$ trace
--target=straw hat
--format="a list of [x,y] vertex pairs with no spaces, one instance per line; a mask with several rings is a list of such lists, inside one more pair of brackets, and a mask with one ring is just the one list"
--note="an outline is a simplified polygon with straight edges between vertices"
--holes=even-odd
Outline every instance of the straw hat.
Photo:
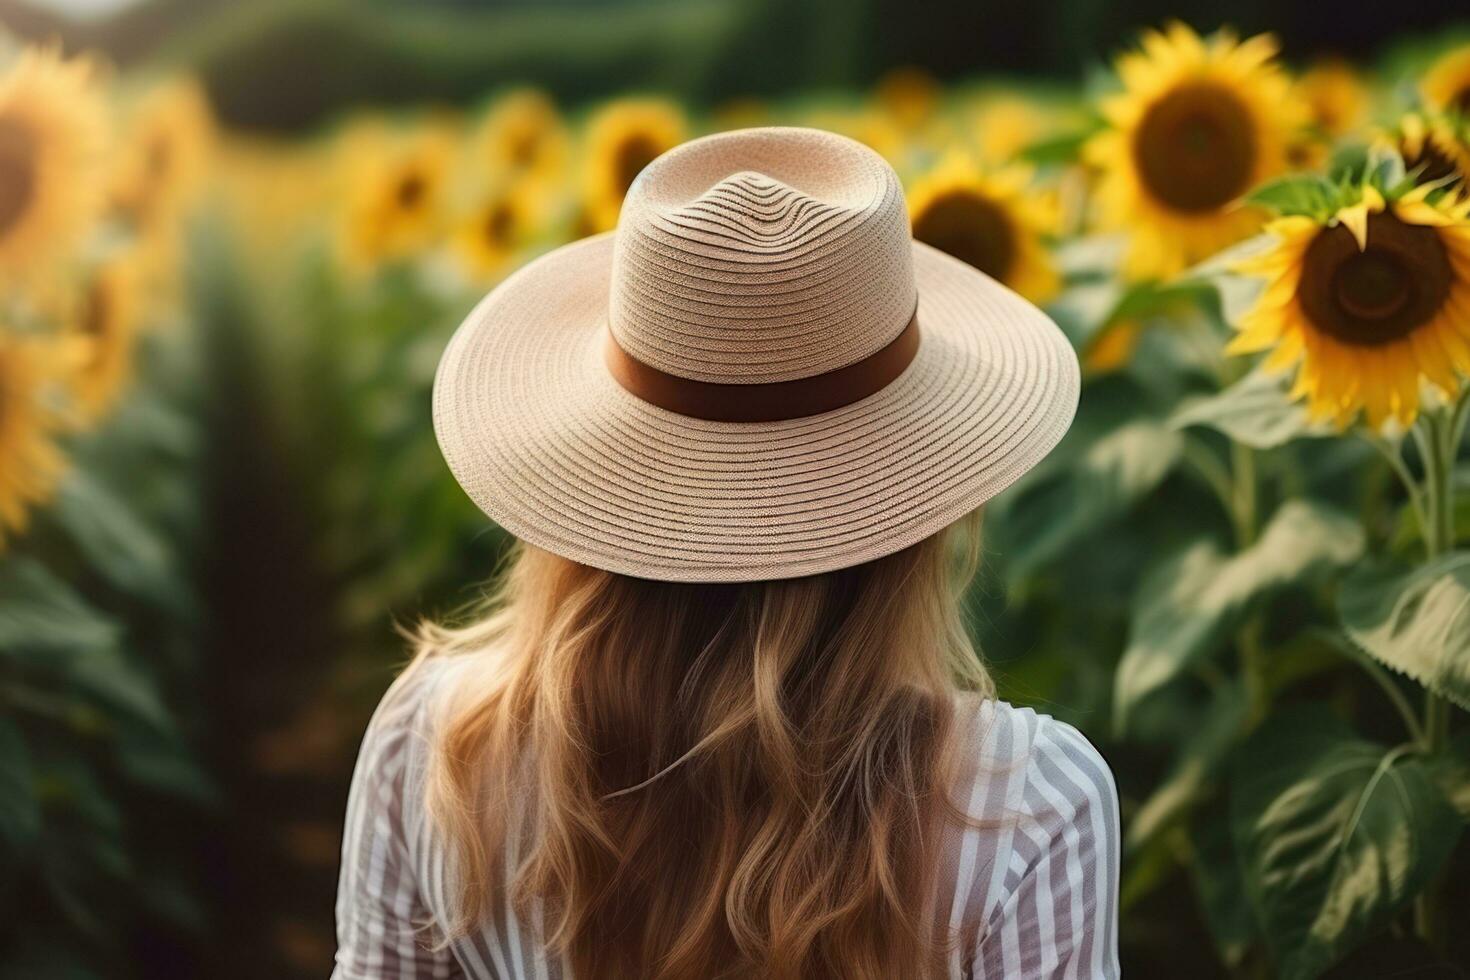
[[679,146],[648,165],[628,191],[617,231],[562,247],[520,270],[484,298],[458,329],[437,368],[433,409],[438,442],[459,484],[494,521],[531,544],[591,566],[644,578],[675,581],[741,581],[795,577],[854,565],[903,549],[948,525],[1001,491],[1048,453],[1070,425],[1080,388],[1076,357],[1064,336],[1043,313],[981,272],[912,239],[898,177],[882,158],[853,140],[817,130],[769,127],[710,136]]

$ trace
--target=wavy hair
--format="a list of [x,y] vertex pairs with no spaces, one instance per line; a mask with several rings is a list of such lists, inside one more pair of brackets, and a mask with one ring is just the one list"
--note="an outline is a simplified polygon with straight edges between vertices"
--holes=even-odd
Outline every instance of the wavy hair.
[[462,630],[425,625],[416,637],[419,655],[463,658],[436,727],[426,790],[430,813],[451,848],[457,917],[443,926],[449,938],[469,933],[500,903],[541,904],[551,950],[567,956],[576,977],[921,978],[941,973],[951,940],[935,914],[934,895],[945,817],[959,814],[950,798],[956,689],[990,693],[990,683],[969,637],[960,599],[977,566],[979,513],[907,549],[855,567],[803,578],[734,584],[683,584],[641,580],[588,567],[520,545],[483,618]]

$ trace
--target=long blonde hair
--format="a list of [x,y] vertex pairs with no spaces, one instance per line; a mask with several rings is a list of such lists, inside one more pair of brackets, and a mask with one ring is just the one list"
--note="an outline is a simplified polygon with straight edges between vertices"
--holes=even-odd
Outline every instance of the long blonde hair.
[[766,977],[919,978],[940,973],[949,942],[932,902],[950,793],[956,688],[989,693],[989,680],[971,643],[959,599],[976,568],[979,514],[905,550],[853,568],[798,579],[732,584],[676,584],[635,579],[584,566],[530,547],[521,547],[499,587],[489,615],[465,629],[424,628],[417,637],[420,655],[464,658],[435,733],[427,787],[429,812],[451,847],[458,919],[443,925],[450,938],[467,933],[500,903],[543,904],[549,947],[568,956],[576,977]]

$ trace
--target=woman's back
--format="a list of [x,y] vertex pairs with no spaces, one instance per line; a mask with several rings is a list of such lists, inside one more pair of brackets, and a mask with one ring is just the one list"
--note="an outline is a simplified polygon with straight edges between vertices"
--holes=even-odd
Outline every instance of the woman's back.
[[340,900],[342,977],[434,976],[804,980],[924,980],[939,975],[1105,978],[1115,975],[1116,803],[1106,765],[1072,728],[997,702],[966,622],[964,598],[978,561],[978,509],[1054,448],[1076,409],[1080,372],[1068,339],[1044,314],[972,267],[912,240],[898,174],[861,143],[816,130],[769,128],[703,137],[655,159],[629,187],[617,231],[546,255],[497,286],[457,331],[436,372],[434,420],[447,463],[471,498],[520,543],[484,618],[458,629],[425,628],[408,678],[390,695],[365,745],[352,800]]
[[[1119,856],[1119,822],[1116,793],[1109,770],[1092,745],[1070,725],[999,701],[958,694],[957,775],[951,799],[977,826],[947,825],[935,887],[935,915],[943,917],[956,941],[948,972],[951,977],[1073,977],[1089,980],[1118,976],[1115,902]],[[480,928],[443,946],[433,924],[454,920],[453,861],[425,806],[425,783],[436,727],[463,660],[428,658],[398,681],[376,713],[362,746],[349,805],[338,907],[338,980],[365,978],[570,978],[569,966],[548,950],[541,908],[519,916],[511,903],[498,903]]]

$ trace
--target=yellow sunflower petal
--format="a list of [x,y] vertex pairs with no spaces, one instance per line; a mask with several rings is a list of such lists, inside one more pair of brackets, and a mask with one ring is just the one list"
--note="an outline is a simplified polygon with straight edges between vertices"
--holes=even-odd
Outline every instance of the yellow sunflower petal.
[[1286,370],[1299,361],[1304,351],[1304,345],[1299,332],[1290,331],[1282,334],[1280,341],[1270,355],[1262,361],[1262,367],[1265,371],[1276,373]]

